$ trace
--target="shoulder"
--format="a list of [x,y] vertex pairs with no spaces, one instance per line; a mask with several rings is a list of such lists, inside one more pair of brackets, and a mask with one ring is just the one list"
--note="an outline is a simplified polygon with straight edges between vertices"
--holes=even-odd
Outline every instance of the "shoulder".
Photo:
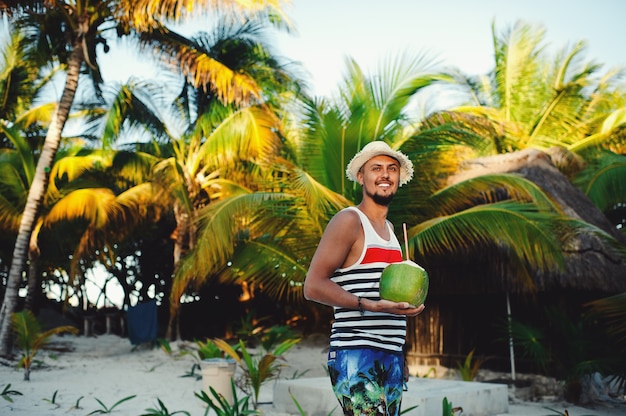
[[350,208],[345,208],[334,215],[329,224],[345,226],[354,226],[361,223],[360,217],[356,209]]
[[362,231],[361,219],[360,218],[358,212],[352,209],[343,209],[334,215],[326,227],[324,234],[333,238],[331,239],[338,239],[345,242],[347,240],[356,238]]

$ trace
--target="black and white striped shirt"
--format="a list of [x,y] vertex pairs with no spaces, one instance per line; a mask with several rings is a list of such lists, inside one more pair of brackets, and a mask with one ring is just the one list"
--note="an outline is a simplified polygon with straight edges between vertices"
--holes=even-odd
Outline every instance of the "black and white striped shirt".
[[[334,307],[334,321],[331,328],[330,349],[346,349],[371,348],[395,352],[402,352],[402,348],[405,342],[406,332],[406,316],[366,311],[363,316],[358,310]],[[373,300],[380,300],[379,289],[379,282],[382,271],[389,264],[403,261],[400,245],[394,233],[392,224],[387,220],[387,224],[391,238],[387,241],[380,237],[376,232],[365,214],[355,207],[348,207],[359,214],[365,237],[363,250],[359,259],[355,264],[345,268],[337,269],[331,277],[333,281],[352,294]]]

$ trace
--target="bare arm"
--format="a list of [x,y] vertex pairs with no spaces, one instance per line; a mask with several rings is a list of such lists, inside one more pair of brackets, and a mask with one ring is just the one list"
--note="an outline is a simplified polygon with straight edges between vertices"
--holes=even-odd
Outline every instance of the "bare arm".
[[304,284],[304,295],[306,299],[327,305],[357,309],[358,299],[354,296],[329,279],[335,270],[348,265],[355,245],[363,233],[357,213],[343,211],[333,217],[326,228],[311,262]]
[[[335,270],[352,265],[357,261],[363,248],[363,231],[358,214],[348,211],[344,211],[339,213],[329,222],[311,262],[304,284],[304,295],[306,299],[327,305],[352,309],[358,309],[358,297],[348,292],[330,279]],[[367,299],[361,299],[361,305],[364,310],[383,312],[412,316],[419,314],[424,308],[423,304],[416,307],[405,302],[398,303],[386,300],[375,301]]]

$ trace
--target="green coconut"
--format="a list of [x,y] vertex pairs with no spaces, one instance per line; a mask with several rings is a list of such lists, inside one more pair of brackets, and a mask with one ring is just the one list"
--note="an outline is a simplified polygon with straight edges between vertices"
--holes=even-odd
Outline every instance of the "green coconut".
[[399,263],[393,263],[387,266],[383,271],[381,276],[379,289],[381,298],[397,302],[407,302],[415,306],[423,304],[426,298],[429,286],[429,278],[427,272],[420,266],[409,259]]

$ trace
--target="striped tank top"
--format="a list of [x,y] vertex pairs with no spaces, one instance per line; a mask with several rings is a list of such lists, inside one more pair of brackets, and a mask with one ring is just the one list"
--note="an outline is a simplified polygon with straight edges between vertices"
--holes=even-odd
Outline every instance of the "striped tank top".
[[[331,328],[330,343],[330,349],[346,349],[371,348],[400,353],[405,342],[406,332],[406,317],[402,315],[365,311],[363,317],[358,310],[334,307],[334,321]],[[364,232],[364,246],[359,260],[349,267],[337,269],[331,277],[332,281],[354,295],[373,300],[380,300],[379,289],[380,276],[383,270],[388,264],[402,261],[402,254],[400,245],[394,233],[392,224],[387,221],[390,237],[389,241],[385,240],[378,235],[365,214],[355,207],[347,208],[358,213]]]

